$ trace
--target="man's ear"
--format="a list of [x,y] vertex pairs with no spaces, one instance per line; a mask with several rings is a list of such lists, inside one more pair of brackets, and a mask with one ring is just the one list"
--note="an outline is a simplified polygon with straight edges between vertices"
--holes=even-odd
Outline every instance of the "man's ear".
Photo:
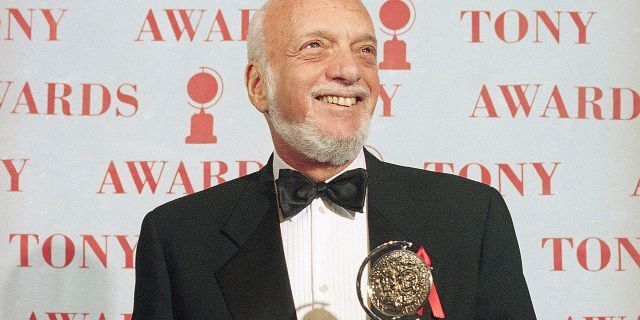
[[258,66],[255,62],[249,62],[246,68],[245,73],[245,84],[247,91],[249,99],[254,106],[259,112],[263,113],[267,112],[268,108],[268,102],[266,89],[263,77]]

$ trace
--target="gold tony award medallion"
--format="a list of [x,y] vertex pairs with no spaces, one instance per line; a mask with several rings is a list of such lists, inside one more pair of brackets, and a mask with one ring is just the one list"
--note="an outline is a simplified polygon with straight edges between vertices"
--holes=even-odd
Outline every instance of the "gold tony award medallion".
[[[361,265],[357,275],[356,290],[360,304],[369,317],[374,320],[397,319],[408,316],[417,316],[417,311],[425,305],[433,283],[433,279],[430,267],[413,252],[406,249],[412,246],[412,243],[404,241],[390,241],[375,248],[365,259]],[[364,300],[361,286],[363,270],[373,261],[369,271],[367,290],[368,303]]]

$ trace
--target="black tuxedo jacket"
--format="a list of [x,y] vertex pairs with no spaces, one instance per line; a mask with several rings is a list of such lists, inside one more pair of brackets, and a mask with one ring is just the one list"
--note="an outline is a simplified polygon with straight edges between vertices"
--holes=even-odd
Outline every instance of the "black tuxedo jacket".
[[[296,319],[295,311],[283,249],[276,205],[271,160],[263,169],[255,173],[164,204],[147,215],[142,224],[136,255],[136,278],[133,320],[203,319]],[[380,161],[365,151],[368,174],[368,221],[370,249],[390,240],[407,240],[424,247],[432,259],[434,279],[447,319],[484,319],[527,320],[536,318],[522,271],[520,253],[509,212],[500,194],[494,189],[480,183],[455,176],[398,166]],[[423,319],[431,319],[431,312],[426,306]]]

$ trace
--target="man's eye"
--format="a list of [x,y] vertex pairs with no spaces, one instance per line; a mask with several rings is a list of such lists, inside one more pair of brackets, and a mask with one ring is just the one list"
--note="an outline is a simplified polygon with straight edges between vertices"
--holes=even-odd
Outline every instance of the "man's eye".
[[363,53],[371,54],[375,54],[376,53],[375,48],[371,47],[363,47],[362,50]]
[[311,49],[320,48],[321,46],[320,42],[316,41],[314,41],[306,44],[304,48],[309,48]]

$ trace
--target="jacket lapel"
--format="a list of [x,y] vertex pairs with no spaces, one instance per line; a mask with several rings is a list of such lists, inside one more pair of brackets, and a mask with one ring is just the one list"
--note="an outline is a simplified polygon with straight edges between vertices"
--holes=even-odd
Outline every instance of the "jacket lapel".
[[365,149],[365,154],[368,176],[368,205],[367,203],[370,250],[388,241],[395,240],[403,240],[410,241],[410,236],[413,229],[412,222],[407,214],[411,209],[411,200],[403,193],[396,190],[390,190],[388,183],[394,177],[388,177],[384,167],[385,163],[376,158]]
[[221,261],[226,261],[216,273],[216,278],[233,319],[295,319],[296,315],[284,254],[275,198],[272,170],[272,158],[256,175],[254,179],[250,180],[227,221],[221,231],[221,235],[232,243],[231,250],[227,250]]
[[[390,164],[380,161],[365,149],[368,177],[368,222],[370,251],[387,241],[398,240],[413,242],[414,246],[410,249],[414,251],[423,245],[432,260],[432,273],[437,287],[441,292],[445,275],[444,270],[440,264],[440,252],[434,252],[437,239],[433,238],[433,233],[429,229],[434,226],[425,225],[425,221],[429,221],[434,214],[427,203],[419,203],[410,195],[417,192],[426,192],[426,190],[415,190],[408,180],[403,180],[407,177],[398,176],[396,171],[391,169]],[[431,319],[431,312],[428,302],[424,308],[422,319]]]

